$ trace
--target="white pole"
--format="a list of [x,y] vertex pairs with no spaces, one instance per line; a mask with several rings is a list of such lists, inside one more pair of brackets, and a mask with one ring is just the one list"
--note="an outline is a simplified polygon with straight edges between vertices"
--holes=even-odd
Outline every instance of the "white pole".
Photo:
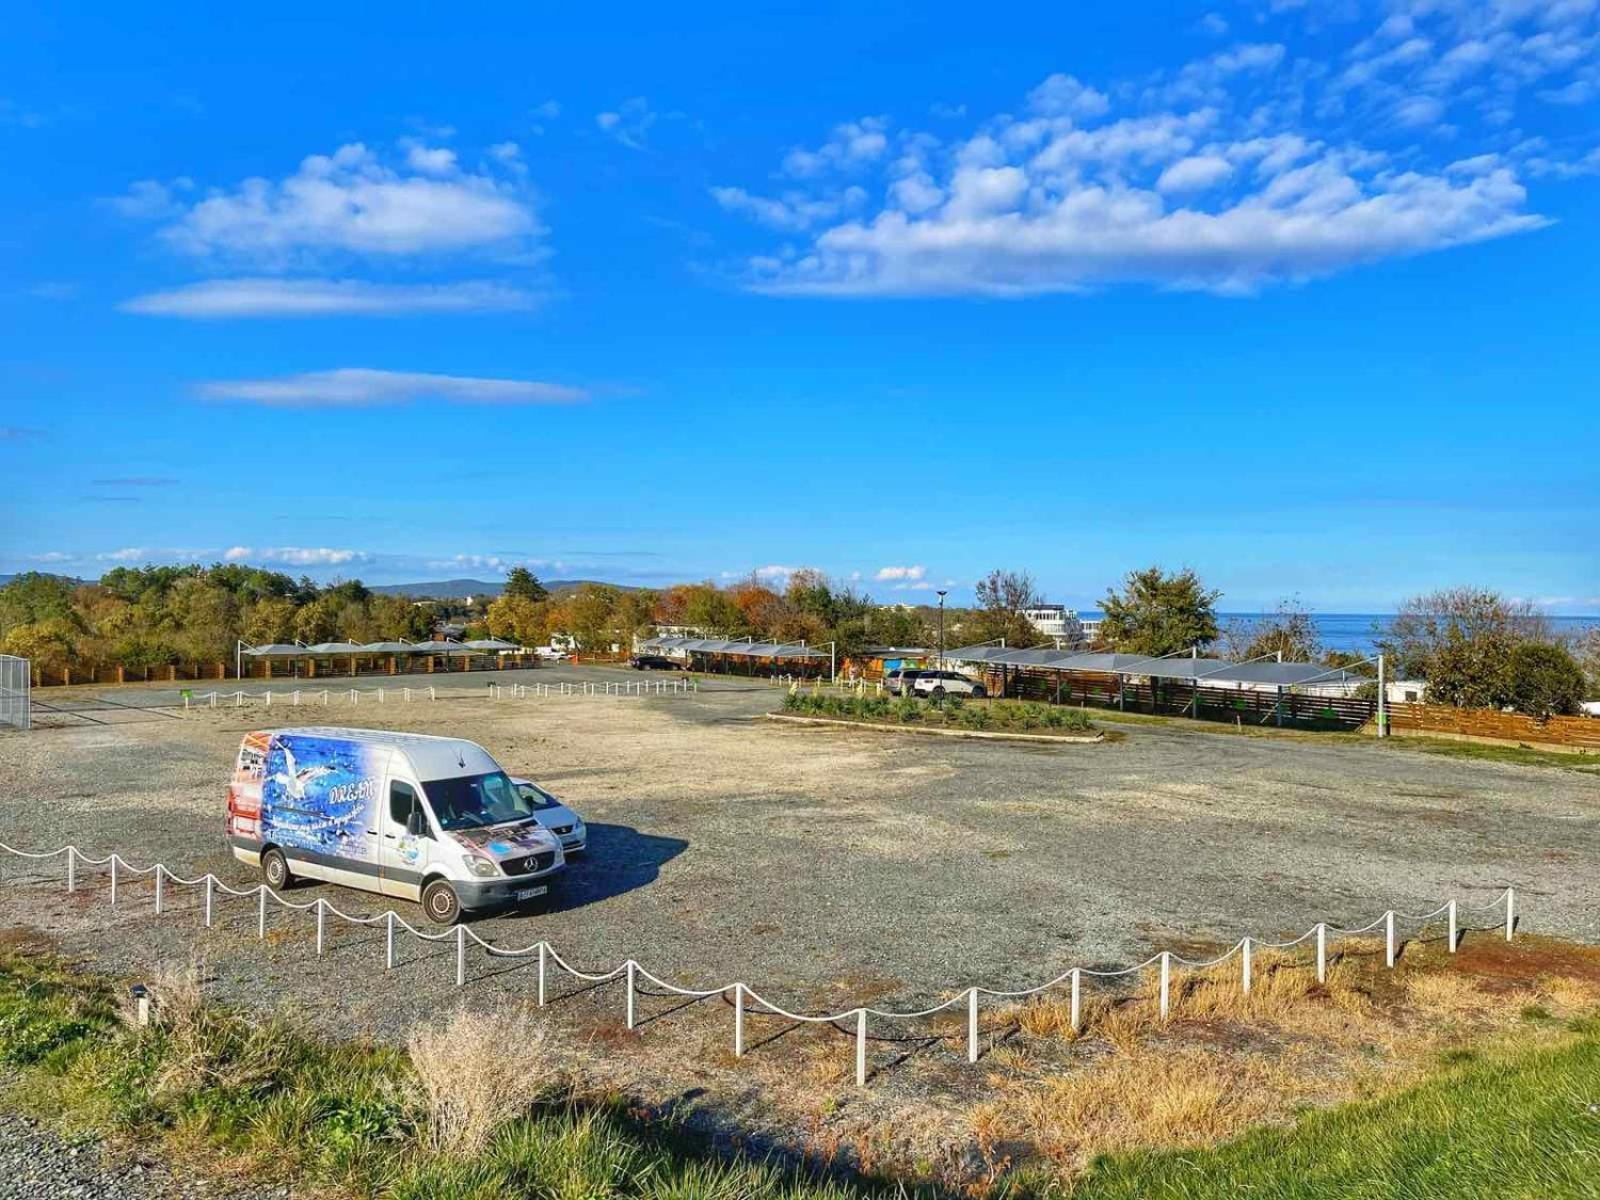
[[1515,900],[1514,889],[1508,887],[1506,895],[1506,913],[1505,936],[1507,941],[1512,941],[1515,924]]
[[1458,934],[1457,929],[1457,902],[1452,898],[1448,903],[1448,940],[1449,952],[1453,954],[1457,949]]
[[154,871],[155,881],[154,910],[156,915],[161,915],[163,908],[163,878],[165,871],[163,864],[157,863]]
[[1170,952],[1162,951],[1160,959],[1160,985],[1159,1001],[1160,1019],[1164,1022],[1168,1019],[1170,1012]]
[[1378,658],[1378,678],[1377,701],[1378,736],[1383,739],[1388,736],[1388,717],[1386,695],[1386,667],[1384,655],[1380,654]]
[[115,853],[111,856],[110,867],[110,903],[114,906],[117,902],[118,868],[118,857]]
[[392,970],[394,966],[395,954],[395,913],[389,909],[386,913],[386,970]]
[[745,1026],[744,987],[742,983],[736,983],[734,990],[734,1052],[736,1057],[742,1057],[745,1049]]
[[856,1086],[864,1086],[867,1078],[867,1013],[866,1008],[858,1009],[857,1018],[856,1057]]
[[546,1005],[546,966],[547,944],[542,941],[538,947],[537,1005],[541,1008]]
[[458,924],[456,928],[457,932],[457,938],[456,986],[463,986],[465,981],[466,931],[465,926]]
[[1070,1021],[1071,1029],[1074,1034],[1078,1034],[1081,1023],[1081,971],[1075,967],[1071,972],[1070,985]]
[[1385,913],[1385,943],[1386,967],[1393,968],[1395,964],[1396,954],[1395,925],[1395,914],[1393,909]]
[[1250,939],[1246,937],[1242,942],[1242,990],[1244,995],[1250,995],[1252,984],[1252,947]]
[[1319,984],[1326,982],[1326,923],[1318,923],[1316,934],[1316,976]]
[[979,993],[977,988],[973,987],[969,992],[968,1015],[968,1063],[974,1063],[978,1062],[979,1052],[978,1032],[979,1026]]
[[258,929],[258,939],[264,939],[266,935],[267,907],[267,895],[268,889],[264,883],[259,888]]
[[66,887],[69,894],[75,892],[76,882],[76,868],[75,864],[76,852],[75,847],[69,845],[67,849],[67,874]]
[[318,898],[316,905],[316,955],[322,955],[324,947],[325,903],[324,899]]
[[635,999],[635,977],[636,965],[630,958],[626,965],[626,1026],[628,1030],[634,1030],[636,1018]]
[[214,877],[208,873],[204,880],[204,921],[205,927],[210,928],[213,923],[213,889]]

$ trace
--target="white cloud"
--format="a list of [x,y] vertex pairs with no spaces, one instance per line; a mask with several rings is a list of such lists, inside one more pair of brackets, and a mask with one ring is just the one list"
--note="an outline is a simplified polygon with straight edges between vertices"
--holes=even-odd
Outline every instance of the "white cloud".
[[222,401],[237,401],[275,407],[364,407],[405,404],[421,399],[438,399],[453,403],[518,405],[579,403],[589,398],[583,389],[545,382],[469,377],[356,368],[347,368],[266,379],[219,381],[202,384],[197,391],[204,398]]
[[[191,205],[176,204],[168,191],[168,211],[149,213],[158,217],[175,213],[159,234],[165,244],[194,257],[256,262],[274,269],[336,253],[391,258],[475,250],[528,253],[543,230],[522,187],[491,175],[460,170],[453,152],[412,144],[403,166],[391,165],[362,143],[351,143],[328,155],[309,155],[293,174],[278,180],[248,178],[232,190],[216,189]],[[155,209],[158,185],[140,184],[126,203]]]
[[1211,187],[1225,180],[1232,174],[1233,168],[1227,159],[1214,155],[1197,155],[1181,159],[1165,169],[1156,181],[1157,190],[1164,192],[1182,192],[1200,190]]
[[754,195],[741,188],[715,187],[710,190],[713,197],[724,210],[743,213],[774,229],[798,231],[806,229],[820,222],[838,217],[841,213],[858,208],[867,200],[867,194],[863,188],[851,186],[836,196],[821,198],[809,198],[799,192],[790,192],[779,198],[770,198]]
[[807,568],[799,566],[792,566],[772,564],[756,568],[752,573],[758,579],[773,581],[785,579],[790,576]]
[[1035,112],[1048,116],[1094,117],[1104,114],[1109,108],[1108,98],[1102,93],[1069,75],[1057,73],[1048,77],[1028,94],[1029,107]]
[[658,120],[658,114],[651,110],[645,97],[634,97],[621,104],[617,110],[598,113],[595,118],[597,127],[625,146],[635,149],[643,150],[650,131]]
[[59,551],[46,552],[21,556],[26,561],[41,564],[58,564],[67,562],[76,561],[78,556]]
[[153,220],[177,215],[184,210],[178,194],[192,190],[193,182],[187,178],[181,178],[169,184],[154,180],[142,180],[132,183],[125,194],[105,200],[106,205],[125,217],[138,220]]
[[835,126],[827,142],[815,150],[795,148],[786,155],[782,164],[783,172],[795,178],[812,179],[836,170],[849,170],[881,159],[888,147],[888,118],[870,116]]
[[230,562],[250,561],[261,564],[299,566],[336,566],[366,561],[370,556],[363,551],[349,549],[287,547],[269,547],[257,549],[246,546],[233,546],[224,551],[223,559]]
[[476,281],[440,284],[385,285],[356,280],[250,277],[206,281],[134,297],[119,306],[124,311],[145,315],[201,319],[221,319],[255,317],[294,318],[337,316],[395,316],[531,309],[543,298],[536,293],[496,282]]
[[879,568],[874,577],[876,581],[884,582],[893,581],[913,581],[922,580],[926,573],[926,568],[920,564],[912,566],[887,566]]
[[1208,12],[1197,21],[1195,27],[1197,31],[1216,36],[1221,36],[1227,33],[1230,27],[1228,21],[1217,12]]

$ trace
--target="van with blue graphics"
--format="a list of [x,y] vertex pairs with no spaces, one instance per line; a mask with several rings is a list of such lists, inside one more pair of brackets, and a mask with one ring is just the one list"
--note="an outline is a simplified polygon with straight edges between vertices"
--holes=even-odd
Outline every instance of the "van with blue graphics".
[[470,741],[408,733],[321,727],[249,732],[241,744],[228,800],[228,837],[236,859],[259,868],[268,886],[279,891],[301,876],[420,902],[431,921],[452,925],[465,912],[508,907],[542,898],[566,863],[561,841],[540,823],[537,807],[483,748]]

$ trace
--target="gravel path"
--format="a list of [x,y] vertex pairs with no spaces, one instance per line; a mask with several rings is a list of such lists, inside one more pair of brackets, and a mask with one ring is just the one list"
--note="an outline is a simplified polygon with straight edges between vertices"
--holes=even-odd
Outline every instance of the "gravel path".
[[283,1200],[291,1194],[287,1188],[242,1189],[192,1177],[180,1178],[164,1165],[145,1158],[125,1158],[106,1152],[98,1142],[69,1140],[40,1126],[27,1118],[0,1112],[0,1200],[210,1200]]

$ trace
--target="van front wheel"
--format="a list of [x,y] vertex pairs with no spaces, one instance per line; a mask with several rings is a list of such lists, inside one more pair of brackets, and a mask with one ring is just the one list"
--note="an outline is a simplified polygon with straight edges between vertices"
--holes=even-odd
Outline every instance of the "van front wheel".
[[434,880],[424,888],[421,898],[423,909],[428,918],[435,923],[448,926],[454,924],[460,919],[462,910],[459,898],[449,884],[442,880]]
[[269,849],[261,856],[261,869],[264,882],[272,891],[284,891],[293,880],[285,856],[278,849]]

